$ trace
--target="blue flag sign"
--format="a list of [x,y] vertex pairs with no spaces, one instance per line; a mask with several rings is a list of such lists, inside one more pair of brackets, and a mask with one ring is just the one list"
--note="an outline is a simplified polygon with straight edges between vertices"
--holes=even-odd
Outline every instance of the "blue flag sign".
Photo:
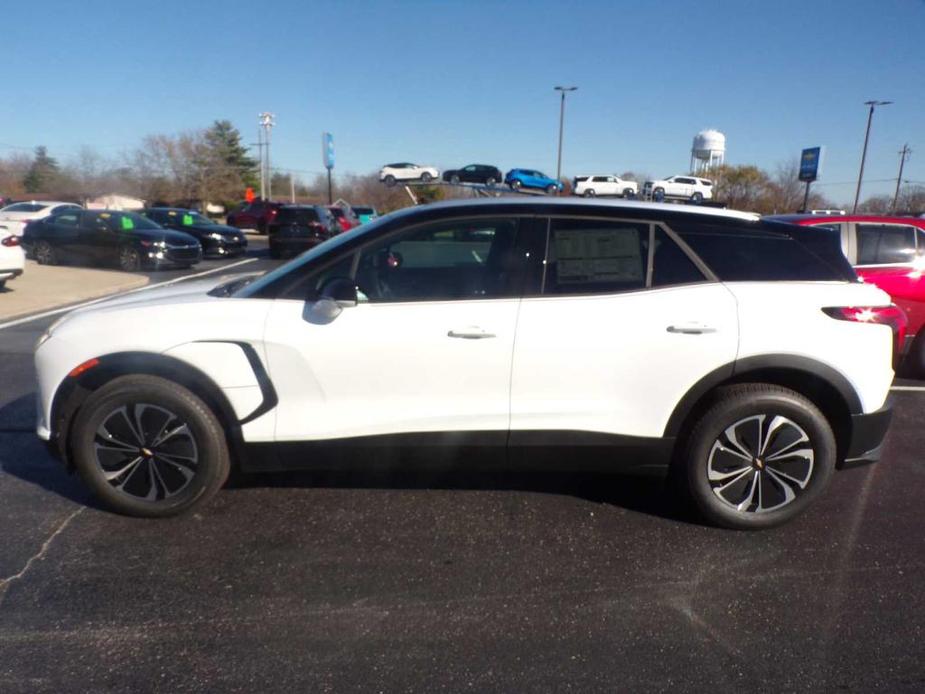
[[333,135],[326,132],[322,134],[322,155],[324,168],[333,169],[335,161]]
[[810,182],[815,181],[819,177],[822,157],[822,147],[815,147],[803,149],[801,155],[799,173],[799,180],[805,182]]

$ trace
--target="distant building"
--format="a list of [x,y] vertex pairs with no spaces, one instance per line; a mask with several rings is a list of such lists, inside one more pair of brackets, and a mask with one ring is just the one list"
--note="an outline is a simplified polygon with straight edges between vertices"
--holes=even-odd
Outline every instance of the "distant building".
[[145,201],[135,197],[117,194],[110,194],[100,196],[87,200],[86,205],[86,209],[107,209],[123,211],[135,211],[143,209],[145,205]]

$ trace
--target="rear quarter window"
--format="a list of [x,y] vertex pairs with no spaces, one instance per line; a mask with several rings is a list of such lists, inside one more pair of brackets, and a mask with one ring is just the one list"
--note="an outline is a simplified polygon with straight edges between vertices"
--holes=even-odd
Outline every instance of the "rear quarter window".
[[783,225],[759,227],[722,227],[707,225],[686,225],[674,224],[673,228],[685,242],[722,281],[855,281],[856,277],[841,252],[838,234],[820,229],[807,230]]

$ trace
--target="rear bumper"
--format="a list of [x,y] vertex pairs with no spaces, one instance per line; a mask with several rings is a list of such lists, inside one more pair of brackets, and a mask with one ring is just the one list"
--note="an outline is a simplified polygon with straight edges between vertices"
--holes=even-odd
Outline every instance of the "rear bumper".
[[12,268],[10,269],[0,269],[0,280],[6,280],[15,278],[19,276],[23,273],[23,268]]
[[882,451],[884,441],[892,418],[893,406],[892,398],[889,398],[882,408],[872,413],[852,415],[851,437],[845,458],[840,467],[845,468],[879,461]]

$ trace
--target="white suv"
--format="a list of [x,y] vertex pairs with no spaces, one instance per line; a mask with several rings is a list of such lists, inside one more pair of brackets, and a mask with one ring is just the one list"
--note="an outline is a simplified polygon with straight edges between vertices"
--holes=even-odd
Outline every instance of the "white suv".
[[638,184],[634,181],[624,180],[615,175],[603,174],[601,175],[584,175],[576,176],[573,180],[573,194],[585,197],[606,196],[617,196],[627,198],[634,198],[638,193]]
[[877,459],[890,417],[891,360],[904,317],[881,289],[860,283],[830,235],[741,213],[641,203],[511,198],[434,204],[402,210],[333,238],[259,279],[177,285],[78,309],[48,329],[36,351],[40,401],[38,433],[112,509],[140,516],[167,516],[198,506],[222,486],[232,465],[247,471],[391,466],[417,456],[429,465],[477,467],[516,466],[671,472],[707,519],[730,528],[762,528],[791,519],[819,495],[838,466]]
[[389,186],[393,186],[397,183],[411,181],[419,181],[426,183],[439,178],[439,170],[431,166],[423,166],[411,163],[406,162],[400,163],[387,164],[380,169],[379,176],[379,180]]
[[686,199],[696,204],[713,198],[713,182],[707,179],[677,175],[662,180],[644,181],[644,196],[649,199],[659,200],[670,199]]

